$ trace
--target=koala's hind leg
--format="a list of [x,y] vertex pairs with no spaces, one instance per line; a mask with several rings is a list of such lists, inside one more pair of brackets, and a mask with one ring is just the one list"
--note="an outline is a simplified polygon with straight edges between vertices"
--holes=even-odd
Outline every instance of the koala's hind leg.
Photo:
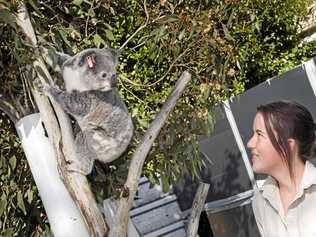
[[68,166],[68,170],[75,171],[82,173],[86,175],[90,173],[92,170],[93,165],[95,157],[95,153],[89,147],[87,143],[84,135],[82,132],[78,132],[76,136],[75,142],[76,144],[76,152],[78,160],[77,160],[73,162]]

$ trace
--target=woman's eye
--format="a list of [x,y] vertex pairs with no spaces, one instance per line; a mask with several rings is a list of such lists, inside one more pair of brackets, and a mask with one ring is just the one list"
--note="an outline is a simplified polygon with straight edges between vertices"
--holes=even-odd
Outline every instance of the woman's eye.
[[260,137],[264,137],[265,136],[261,133],[258,133],[259,138]]

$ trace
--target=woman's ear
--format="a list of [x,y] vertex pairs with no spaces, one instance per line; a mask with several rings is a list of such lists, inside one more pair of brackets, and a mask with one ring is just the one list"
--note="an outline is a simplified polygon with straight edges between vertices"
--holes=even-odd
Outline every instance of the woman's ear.
[[290,139],[287,139],[288,144],[290,148],[292,154],[297,155],[298,155],[298,145],[296,140],[292,138],[288,138]]

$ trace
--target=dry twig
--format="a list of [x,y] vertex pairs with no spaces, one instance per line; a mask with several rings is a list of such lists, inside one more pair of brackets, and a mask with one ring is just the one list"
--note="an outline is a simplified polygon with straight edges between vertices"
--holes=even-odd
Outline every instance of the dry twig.
[[199,225],[200,216],[203,209],[206,198],[208,193],[209,187],[211,185],[204,183],[200,182],[198,189],[196,193],[195,198],[193,202],[191,213],[187,230],[187,237],[196,237]]

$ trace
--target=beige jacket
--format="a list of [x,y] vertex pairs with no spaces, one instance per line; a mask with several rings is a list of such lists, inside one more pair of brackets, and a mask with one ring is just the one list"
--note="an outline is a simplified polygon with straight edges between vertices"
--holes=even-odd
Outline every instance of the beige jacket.
[[307,161],[305,165],[305,169],[300,187],[296,197],[289,207],[286,215],[283,214],[283,209],[279,194],[278,186],[274,178],[268,177],[264,183],[261,190],[255,192],[252,204],[253,209],[256,220],[261,236],[266,237],[316,237],[316,168],[312,163]]

